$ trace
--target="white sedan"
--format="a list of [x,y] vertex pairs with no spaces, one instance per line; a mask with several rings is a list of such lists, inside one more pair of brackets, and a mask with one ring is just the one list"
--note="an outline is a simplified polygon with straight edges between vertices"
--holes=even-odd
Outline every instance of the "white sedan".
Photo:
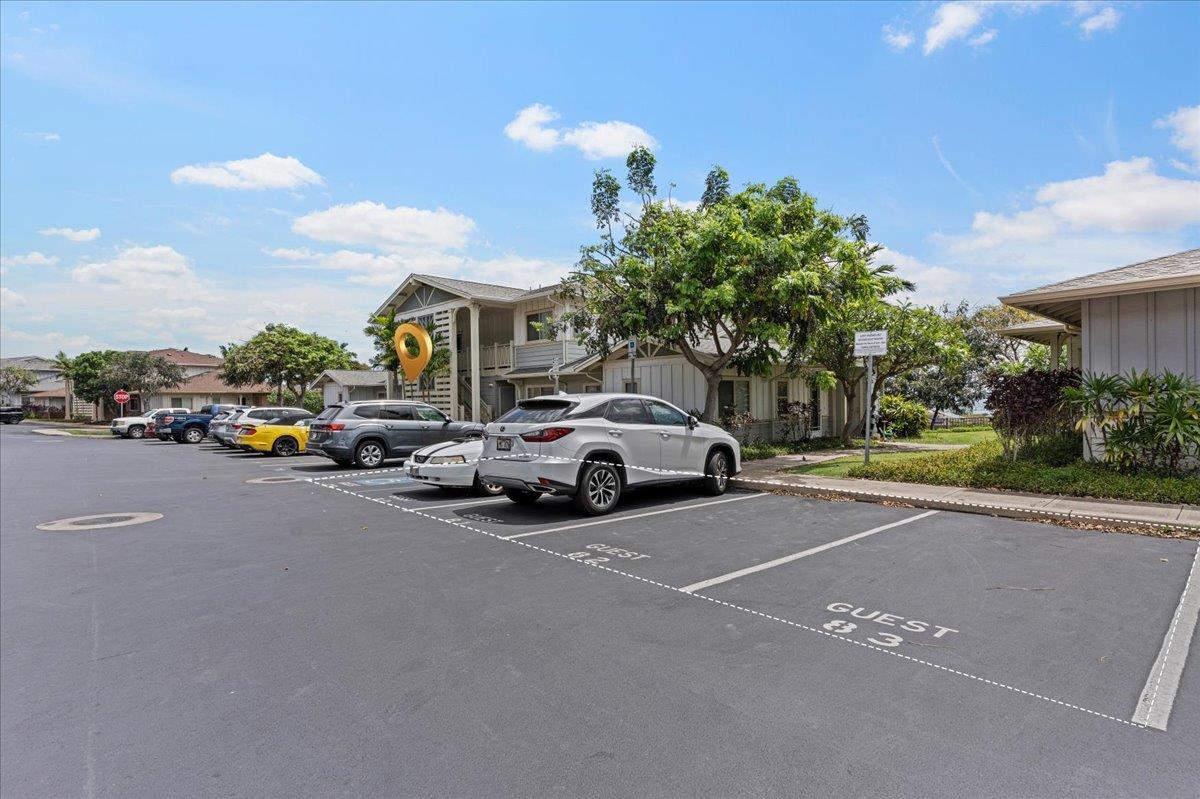
[[480,439],[466,439],[434,444],[415,451],[406,463],[405,472],[409,477],[418,482],[443,488],[468,488],[476,493],[489,496],[496,496],[503,493],[503,487],[481,482],[478,475],[478,465],[484,442]]

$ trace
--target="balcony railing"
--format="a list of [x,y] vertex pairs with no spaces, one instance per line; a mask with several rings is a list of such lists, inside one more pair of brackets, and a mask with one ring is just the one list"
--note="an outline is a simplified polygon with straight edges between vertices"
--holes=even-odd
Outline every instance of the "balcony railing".
[[[513,344],[510,342],[481,345],[480,350],[480,365],[481,371],[511,369],[513,364]],[[469,371],[471,367],[471,353],[469,348],[458,351],[458,367],[460,371]]]

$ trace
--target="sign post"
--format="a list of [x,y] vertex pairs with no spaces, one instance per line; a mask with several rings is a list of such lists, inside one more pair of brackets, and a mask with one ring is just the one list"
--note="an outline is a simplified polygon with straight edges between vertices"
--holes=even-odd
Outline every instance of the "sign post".
[[119,415],[124,417],[125,413],[125,405],[129,402],[130,398],[129,392],[123,389],[120,389],[113,393],[113,400],[120,406]]
[[631,365],[630,370],[630,382],[635,393],[637,390],[637,384],[635,367],[636,365],[637,341],[636,337],[629,337],[627,344],[627,350]]
[[869,464],[872,433],[874,404],[873,390],[874,376],[874,357],[887,354],[888,338],[888,330],[879,330],[875,331],[856,331],[854,356],[866,358],[865,436],[864,451],[864,465]]

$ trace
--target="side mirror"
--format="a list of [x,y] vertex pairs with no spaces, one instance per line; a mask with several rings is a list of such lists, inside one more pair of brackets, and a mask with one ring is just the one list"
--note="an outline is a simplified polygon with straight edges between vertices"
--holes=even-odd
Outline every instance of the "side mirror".
[[691,415],[687,415],[687,426],[691,429],[695,429],[700,423],[698,419]]

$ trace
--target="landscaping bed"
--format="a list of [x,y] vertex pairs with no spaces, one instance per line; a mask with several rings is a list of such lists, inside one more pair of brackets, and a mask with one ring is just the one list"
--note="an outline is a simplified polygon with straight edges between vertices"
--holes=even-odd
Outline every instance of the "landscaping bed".
[[[1149,474],[1121,474],[1103,465],[1078,461],[1062,466],[1053,466],[1033,460],[1005,461],[998,442],[983,442],[962,450],[931,453],[896,453],[890,457],[882,454],[867,467],[860,463],[845,469],[847,477],[942,485],[953,485],[985,489],[1002,489],[1028,492],[1152,502],[1200,504],[1200,479],[1193,477],[1166,477]],[[795,472],[815,474],[814,467],[802,467]]]

